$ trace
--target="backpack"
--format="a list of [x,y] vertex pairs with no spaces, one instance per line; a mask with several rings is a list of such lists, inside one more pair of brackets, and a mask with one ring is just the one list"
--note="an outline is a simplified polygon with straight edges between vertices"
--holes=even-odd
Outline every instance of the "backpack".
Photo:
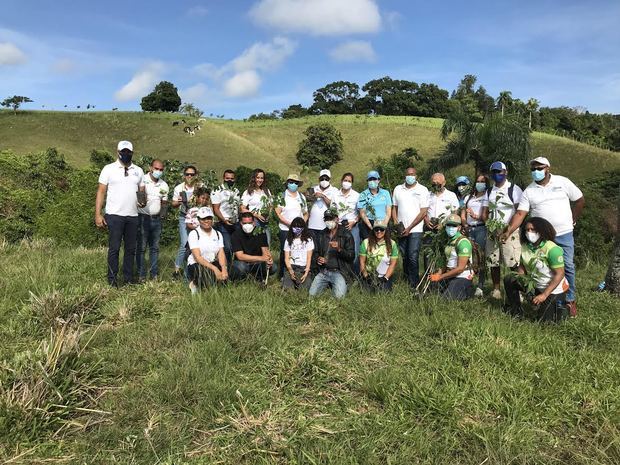
[[[184,262],[187,262],[187,260],[191,254],[191,251],[189,247],[189,241],[186,241],[185,246]],[[189,234],[191,234],[191,232],[195,231],[198,239],[200,238],[199,233],[199,229],[201,228],[197,228],[191,231],[190,231],[188,235],[188,240],[189,238]],[[220,232],[215,229],[212,230],[216,232],[216,236],[219,241],[220,238]]]
[[484,252],[480,248],[478,244],[470,238],[465,235],[457,240],[454,246],[456,248],[459,242],[464,239],[468,239],[472,247],[472,253],[470,267],[474,274],[478,275],[480,271],[484,265],[485,261],[484,256]]
[[[513,204],[514,206],[514,201],[513,196],[515,185],[516,184],[512,183],[511,184],[508,189],[508,196],[510,200]],[[492,187],[491,187],[487,189],[487,198],[489,198],[492,191]]]

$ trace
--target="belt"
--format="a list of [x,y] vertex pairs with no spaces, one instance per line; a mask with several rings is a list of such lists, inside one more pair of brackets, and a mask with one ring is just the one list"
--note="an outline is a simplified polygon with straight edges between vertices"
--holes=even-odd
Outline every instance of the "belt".
[[475,228],[478,227],[485,226],[485,223],[477,223],[479,224],[469,225],[467,225],[471,228]]
[[151,217],[149,218],[154,219],[161,219],[160,215],[159,214],[155,215],[152,215],[140,213],[141,216]]

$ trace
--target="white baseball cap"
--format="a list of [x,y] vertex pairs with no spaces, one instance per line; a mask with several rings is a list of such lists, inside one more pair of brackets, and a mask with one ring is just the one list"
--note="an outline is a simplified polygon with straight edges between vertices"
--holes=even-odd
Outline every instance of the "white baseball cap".
[[208,207],[201,207],[198,211],[196,215],[198,219],[203,219],[214,216],[212,209]]
[[548,159],[544,157],[536,157],[530,161],[530,164],[535,163],[536,163],[550,167],[550,163]]
[[329,169],[322,169],[319,174],[319,179],[322,176],[328,176],[331,180],[331,173]]
[[131,142],[127,141],[124,140],[119,142],[117,147],[117,151],[128,150],[132,152],[133,152],[133,146]]

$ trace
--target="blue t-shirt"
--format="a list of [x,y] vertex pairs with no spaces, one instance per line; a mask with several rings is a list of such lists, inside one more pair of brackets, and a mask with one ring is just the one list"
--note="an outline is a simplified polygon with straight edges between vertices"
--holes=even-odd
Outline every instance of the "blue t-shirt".
[[388,206],[392,206],[392,199],[389,191],[381,188],[380,187],[376,195],[373,195],[368,188],[361,193],[357,205],[358,209],[366,209],[366,215],[369,220],[383,220],[386,215],[386,209]]

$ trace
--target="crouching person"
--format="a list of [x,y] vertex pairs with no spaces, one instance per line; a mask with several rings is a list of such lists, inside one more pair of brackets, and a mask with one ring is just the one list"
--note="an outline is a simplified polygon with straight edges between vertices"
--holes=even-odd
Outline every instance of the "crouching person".
[[355,258],[355,249],[353,236],[346,226],[339,226],[336,215],[330,210],[325,210],[323,217],[326,228],[315,235],[316,241],[312,259],[312,266],[314,277],[309,292],[310,296],[316,296],[329,287],[336,298],[343,298],[347,291],[347,281],[352,275],[353,262]]
[[[525,222],[521,229],[521,239],[522,243],[521,258],[518,274],[528,276],[534,283],[534,293],[525,296],[532,304],[538,307],[538,315],[541,321],[560,322],[568,316],[568,308],[565,303],[566,296],[569,286],[565,273],[563,255],[563,249],[554,243],[555,235],[555,228],[546,220],[539,217],[532,217]],[[519,317],[523,316],[523,310],[521,306],[520,292],[527,292],[522,279],[509,275],[504,280],[506,295],[505,310],[512,315]]]
[[247,211],[240,214],[240,218],[241,228],[234,231],[231,239],[232,249],[235,259],[232,264],[231,269],[231,280],[241,280],[251,277],[266,284],[268,273],[272,274],[276,271],[274,263],[269,249],[267,235],[263,232],[256,232],[255,225],[254,216],[252,212]]
[[471,298],[474,292],[472,281],[474,276],[472,264],[473,248],[472,244],[468,238],[462,235],[461,230],[461,217],[456,214],[451,214],[447,219],[445,225],[445,233],[448,237],[448,243],[445,250],[447,263],[446,268],[435,273],[429,277],[432,282],[436,283],[442,297],[452,300],[465,300]]
[[362,286],[367,290],[372,292],[383,291],[387,291],[392,289],[393,282],[392,278],[398,261],[398,247],[395,242],[391,240],[389,231],[386,221],[377,221],[373,226],[368,237],[361,242],[359,255],[360,263],[360,273],[362,277]]
[[314,248],[314,244],[309,230],[305,221],[302,217],[296,217],[292,221],[283,246],[284,256],[284,263],[287,271],[284,275],[282,282],[282,286],[284,290],[297,289],[309,289],[311,283],[310,272],[312,255]]
[[196,215],[199,223],[199,227],[191,231],[188,236],[188,246],[190,250],[190,254],[188,258],[188,271],[189,287],[193,295],[202,287],[207,287],[226,282],[228,278],[227,265],[224,249],[224,244],[222,234],[213,229],[213,211],[208,207],[201,207]]

